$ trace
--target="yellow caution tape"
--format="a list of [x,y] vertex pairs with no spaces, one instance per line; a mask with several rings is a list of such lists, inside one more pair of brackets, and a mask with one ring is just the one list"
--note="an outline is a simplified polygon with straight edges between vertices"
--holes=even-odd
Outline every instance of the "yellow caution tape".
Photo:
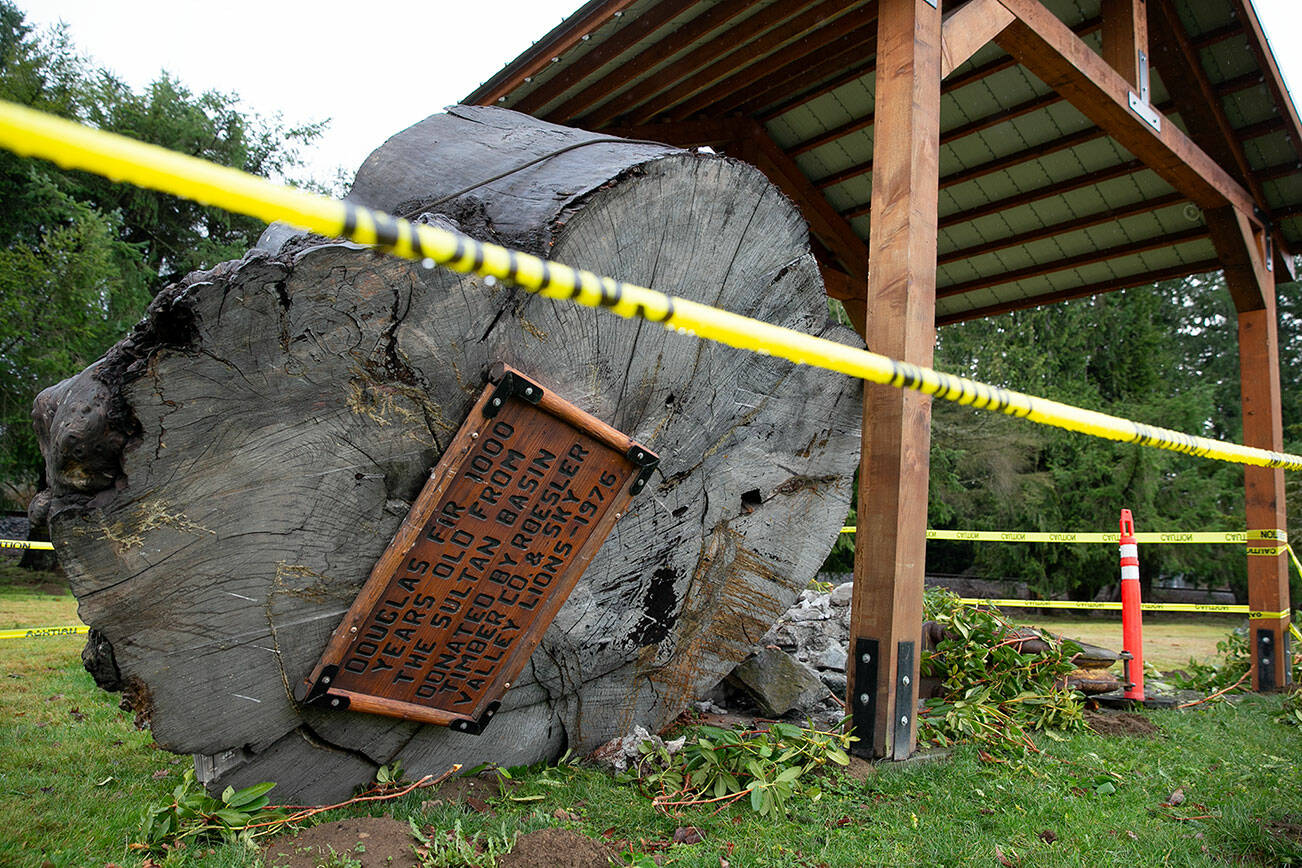
[[[929,540],[946,540],[1059,543],[1096,543],[1119,544],[1119,534],[1114,532],[1049,532],[942,530],[928,529],[925,536]],[[1283,534],[1283,531],[1271,529],[1258,531],[1208,532],[1144,532],[1134,534],[1138,543],[1179,544],[1196,544],[1243,543],[1250,539],[1280,539],[1285,537],[1271,536],[1254,536],[1254,534]],[[843,526],[840,533],[856,533],[857,526]],[[1278,547],[1282,551],[1288,549],[1287,545]]]
[[960,378],[588,272],[473,239],[435,226],[415,224],[388,214],[273,183],[260,178],[120,136],[93,129],[9,103],[0,103],[0,145],[21,155],[46,158],[65,168],[80,169],[268,221],[280,221],[328,236],[343,236],[360,243],[377,245],[400,256],[512,282],[540,295],[604,308],[627,318],[640,318],[674,330],[739,348],[854,376],[873,383],[913,390],[964,404],[1110,440],[1138,444],[1240,464],[1302,469],[1302,457],[1189,435]]
[[[1123,607],[1121,602],[1080,601],[959,598],[959,602],[968,605],[989,605],[1005,607],[1063,609],[1119,610]],[[1251,619],[1267,619],[1288,617],[1291,612],[1269,612],[1253,611],[1247,605],[1223,604],[1142,603],[1140,607],[1143,611],[1166,612],[1204,612],[1238,614],[1245,614]]]
[[85,625],[72,625],[68,626],[21,628],[0,630],[0,640],[11,639],[28,639],[79,635],[86,634],[90,629]]
[[48,542],[19,540],[0,539],[0,549],[21,549],[44,550],[53,550],[53,545]]
[[1294,566],[1298,573],[1299,577],[1302,577],[1302,561],[1300,561],[1290,546],[1285,543],[1284,550],[1289,556]]
[[1302,632],[1299,632],[1297,625],[1291,622],[1289,626],[1289,631],[1296,640],[1302,643]]

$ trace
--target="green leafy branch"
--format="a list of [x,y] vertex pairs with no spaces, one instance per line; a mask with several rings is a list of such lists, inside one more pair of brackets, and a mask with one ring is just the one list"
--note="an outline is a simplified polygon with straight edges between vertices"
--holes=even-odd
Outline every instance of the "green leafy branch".
[[785,815],[790,798],[800,794],[816,799],[822,794],[811,780],[814,773],[832,766],[849,765],[848,746],[857,739],[852,735],[778,722],[765,729],[731,730],[701,725],[679,751],[672,754],[664,747],[648,740],[639,746],[640,758],[623,777],[637,782],[659,810],[667,812],[681,807],[730,804],[748,797],[750,808],[761,815]]
[[941,624],[945,635],[932,650],[923,652],[920,663],[921,675],[941,679],[941,697],[926,700],[919,719],[919,739],[944,744],[960,741],[975,741],[1022,750],[1037,750],[1028,733],[1043,730],[1078,730],[1084,728],[1080,695],[1062,686],[1064,677],[1073,670],[1072,657],[1081,647],[1040,630],[1039,636],[1049,647],[1040,653],[1023,653],[1021,649],[1025,637],[1013,636],[1014,626],[995,610],[961,605],[956,595],[943,591],[928,591],[924,600],[924,617]]
[[218,837],[227,842],[253,839],[251,828],[256,821],[261,824],[283,821],[287,815],[283,810],[270,809],[267,794],[276,784],[264,782],[238,790],[228,786],[219,799],[208,795],[195,780],[193,770],[187,768],[183,780],[174,789],[170,803],[148,807],[142,824],[146,848],[155,849],[167,844],[175,845],[190,839],[195,841]]
[[403,772],[397,762],[379,769],[377,784],[361,794],[340,803],[319,807],[271,806],[266,795],[277,784],[264,782],[239,790],[229,786],[218,799],[211,796],[195,781],[193,770],[187,769],[183,781],[173,790],[172,801],[146,808],[142,826],[144,843],[132,846],[148,850],[159,850],[185,844],[187,840],[200,841],[218,838],[227,842],[243,841],[250,843],[256,838],[274,833],[289,825],[298,823],[318,814],[357,804],[397,799],[417,789],[435,786],[460,770],[462,765],[456,764],[440,775],[427,775],[404,786],[397,786]]

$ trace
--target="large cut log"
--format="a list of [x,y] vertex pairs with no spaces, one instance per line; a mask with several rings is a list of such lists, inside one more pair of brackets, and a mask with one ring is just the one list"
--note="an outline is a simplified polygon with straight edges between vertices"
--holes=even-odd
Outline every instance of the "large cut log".
[[[398,760],[412,773],[440,771],[452,763],[526,763],[590,749],[638,724],[656,731],[731,669],[805,585],[827,553],[845,515],[858,448],[859,386],[840,377],[390,257],[350,244],[272,229],[247,257],[189,277],[160,294],[136,329],[89,370],[42,393],[35,410],[50,483],[50,527],[85,622],[95,628],[86,662],[104,686],[121,689],[160,745],[194,755],[210,787],[277,781],[279,798],[302,803],[334,798],[372,777],[377,765]],[[660,468],[603,545],[482,736],[371,714],[304,707],[294,697],[479,393],[486,368],[500,360],[660,454]],[[804,225],[792,204],[753,168],[717,155],[605,139],[498,109],[457,107],[398,134],[369,157],[356,178],[353,201],[458,226],[470,234],[808,332],[851,342],[852,333],[831,323]],[[472,185],[549,154],[538,163],[465,191]]]

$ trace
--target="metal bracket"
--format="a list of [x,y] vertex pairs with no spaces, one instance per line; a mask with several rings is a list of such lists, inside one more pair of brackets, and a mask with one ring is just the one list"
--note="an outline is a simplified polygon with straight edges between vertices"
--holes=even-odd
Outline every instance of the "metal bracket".
[[501,377],[489,401],[484,405],[483,414],[485,418],[492,418],[496,416],[507,400],[514,397],[522,399],[531,404],[537,405],[543,397],[543,388],[537,384],[514,372],[506,372]]
[[477,720],[469,719],[459,720],[449,726],[452,730],[470,735],[480,735],[494,716],[501,703],[495,700],[486,707],[481,717]]
[[912,677],[915,655],[915,643],[911,641],[899,641],[897,647],[896,676],[896,700],[892,728],[892,758],[897,761],[905,759],[910,755],[912,718],[916,715],[915,687]]
[[658,465],[659,457],[651,453],[641,446],[635,444],[626,452],[626,458],[641,469],[631,484],[630,491],[633,496],[638,495],[644,488]]
[[323,668],[320,675],[305,696],[300,698],[301,703],[314,704],[321,699],[329,688],[338,672],[338,666],[328,666]]
[[1151,105],[1150,96],[1150,77],[1148,57],[1145,51],[1138,51],[1139,93],[1129,92],[1128,97],[1129,106],[1132,111],[1156,131],[1161,133],[1161,117]]
[[1268,272],[1273,272],[1273,259],[1274,255],[1273,244],[1273,224],[1268,213],[1260,205],[1254,204],[1253,209],[1253,216],[1262,224],[1265,253],[1265,267]]
[[[1288,661],[1292,661],[1291,640],[1290,631],[1286,629],[1282,634],[1283,646],[1281,659]],[[1285,685],[1291,685],[1293,681],[1291,665],[1285,665],[1283,672],[1283,680]]]
[[351,703],[347,697],[327,694],[338,673],[340,667],[332,665],[323,668],[317,680],[306,694],[300,701],[305,704],[337,711],[347,709]]
[[1133,654],[1123,649],[1119,654],[1123,667],[1123,690],[1129,690],[1133,689],[1135,685],[1131,675],[1131,663],[1133,659]]
[[855,694],[852,698],[851,720],[852,730],[859,740],[851,744],[850,751],[853,755],[872,760],[875,737],[877,680],[878,676],[879,640],[859,637],[855,640],[853,656]]
[[1273,631],[1266,629],[1256,629],[1256,659],[1258,670],[1258,685],[1267,689],[1274,686],[1275,682],[1276,662],[1278,655],[1274,646],[1274,638]]

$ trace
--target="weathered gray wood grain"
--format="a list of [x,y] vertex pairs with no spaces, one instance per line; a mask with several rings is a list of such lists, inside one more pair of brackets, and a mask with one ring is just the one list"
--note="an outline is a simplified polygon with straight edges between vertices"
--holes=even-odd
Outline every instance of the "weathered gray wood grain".
[[[276,779],[278,798],[305,802],[346,794],[380,764],[398,759],[414,775],[487,761],[510,764],[551,758],[568,746],[581,753],[640,724],[656,731],[731,668],[808,582],[831,546],[846,512],[858,449],[859,386],[845,378],[720,346],[666,330],[387,257],[346,244],[281,235],[241,261],[189,279],[158,298],[147,320],[93,369],[42,394],[37,408],[51,486],[51,529],[85,620],[107,640],[129,694],[167,749],[201,755],[214,787]],[[500,359],[659,452],[660,470],[612,532],[484,734],[476,737],[376,716],[303,709],[290,689],[308,673],[481,387],[483,370]],[[803,223],[790,203],[749,166],[713,155],[600,143],[539,164],[547,183],[517,177],[474,209],[454,200],[440,210],[466,216],[480,236],[532,237],[555,259],[809,332],[851,342],[851,332],[831,325]],[[508,112],[476,109],[472,120],[446,115],[399,154],[406,171],[391,198],[431,200],[555,146],[558,133]],[[382,205],[383,147],[360,174],[355,196]],[[509,187],[552,190],[550,212],[537,195],[522,212],[511,207]],[[474,142],[496,129],[497,147],[454,147],[461,129]]]

